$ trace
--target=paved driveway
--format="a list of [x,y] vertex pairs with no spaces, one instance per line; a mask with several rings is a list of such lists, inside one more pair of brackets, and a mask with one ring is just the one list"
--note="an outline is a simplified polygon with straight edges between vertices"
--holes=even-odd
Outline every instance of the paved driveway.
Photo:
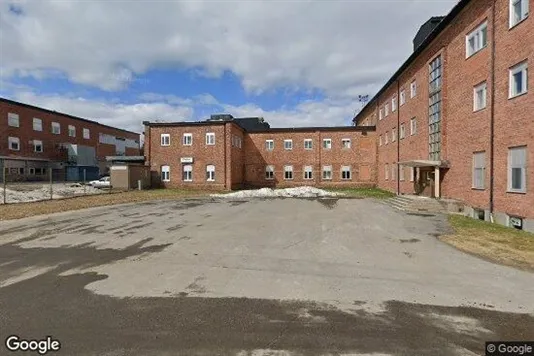
[[245,201],[199,200],[153,202],[104,208],[0,223],[0,339],[16,334],[27,339],[51,335],[62,342],[61,355],[361,355],[474,355],[483,353],[485,340],[534,339],[534,274],[492,264],[460,252],[436,239],[437,235],[448,231],[445,216],[411,215],[399,212],[372,200],[345,199],[335,200],[274,199]]

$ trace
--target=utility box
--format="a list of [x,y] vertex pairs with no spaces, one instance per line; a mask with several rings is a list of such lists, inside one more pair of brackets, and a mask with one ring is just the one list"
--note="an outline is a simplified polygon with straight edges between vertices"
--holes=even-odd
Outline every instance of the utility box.
[[138,181],[141,181],[141,189],[148,189],[150,186],[150,167],[139,164],[127,164],[124,163],[120,164],[115,164],[110,167],[110,171],[111,185],[113,189],[129,190],[138,189]]

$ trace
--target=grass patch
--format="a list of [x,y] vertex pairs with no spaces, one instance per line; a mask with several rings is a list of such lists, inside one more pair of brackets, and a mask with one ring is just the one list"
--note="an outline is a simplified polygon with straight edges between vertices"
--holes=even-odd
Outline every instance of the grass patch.
[[82,196],[60,199],[35,202],[21,203],[15,203],[0,205],[0,220],[9,220],[45,214],[84,209],[94,207],[105,206],[128,203],[140,202],[154,200],[167,200],[206,196],[207,195],[216,192],[212,191],[177,189],[152,189],[154,190],[132,191],[126,192],[106,193],[95,195]]
[[528,270],[534,271],[534,234],[495,224],[458,215],[449,215],[449,221],[455,232],[453,235],[440,236],[440,239],[452,245],[461,250],[478,256],[488,260],[506,265]]
[[375,188],[329,188],[325,190],[333,192],[346,194],[347,196],[356,197],[368,198],[385,199],[390,198],[395,196],[395,194],[381,189]]

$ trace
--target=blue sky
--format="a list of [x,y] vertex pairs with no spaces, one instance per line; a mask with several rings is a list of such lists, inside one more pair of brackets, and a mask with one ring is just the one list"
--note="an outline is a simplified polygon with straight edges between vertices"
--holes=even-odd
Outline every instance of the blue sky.
[[273,126],[321,126],[348,125],[359,107],[358,95],[373,95],[412,52],[412,39],[421,24],[431,16],[447,14],[456,0],[416,1],[401,0],[379,1],[151,1],[69,1],[21,0],[0,2],[0,96],[95,120],[108,124],[140,132],[143,120],[185,121],[203,119],[214,113],[229,113],[235,116],[262,116]]

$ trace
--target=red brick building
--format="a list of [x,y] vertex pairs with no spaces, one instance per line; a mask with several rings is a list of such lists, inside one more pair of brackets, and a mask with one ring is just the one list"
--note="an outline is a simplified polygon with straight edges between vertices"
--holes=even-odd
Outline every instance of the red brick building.
[[218,115],[207,121],[166,123],[145,122],[145,151],[146,159],[151,169],[153,182],[160,182],[165,187],[181,187],[185,186],[220,189],[233,189],[243,187],[283,187],[308,185],[325,186],[374,186],[376,179],[376,141],[373,127],[320,127],[298,128],[272,128],[260,118],[234,118],[229,115]]
[[422,26],[414,41],[414,52],[377,94],[353,120],[359,126],[375,126],[378,139],[378,187],[402,194],[417,194],[461,200],[465,203],[467,213],[474,217],[534,231],[534,153],[533,149],[534,129],[532,114],[534,107],[534,98],[529,88],[534,83],[528,75],[528,67],[534,56],[534,23],[527,13],[534,5],[533,0],[461,0],[446,17],[432,19]]
[[69,166],[76,166],[93,167],[102,174],[106,172],[107,165],[105,156],[125,155],[140,156],[140,134],[112,127],[81,118],[29,105],[6,99],[0,97],[0,172],[4,171],[12,178],[16,180],[40,180],[48,178],[46,174],[48,168],[53,168],[59,178],[64,176],[64,169]]

